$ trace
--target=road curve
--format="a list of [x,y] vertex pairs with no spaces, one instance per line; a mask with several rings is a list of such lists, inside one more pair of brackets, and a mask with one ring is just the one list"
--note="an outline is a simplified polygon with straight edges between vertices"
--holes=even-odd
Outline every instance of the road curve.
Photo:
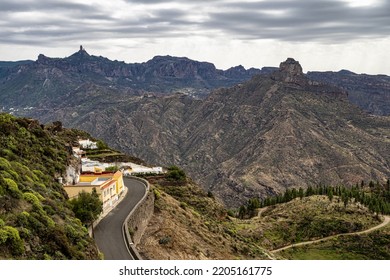
[[94,229],[94,239],[99,249],[104,255],[104,259],[109,260],[132,260],[133,258],[129,253],[123,235],[122,226],[126,218],[131,211],[142,198],[144,195],[146,190],[143,183],[134,179],[126,178],[124,176],[124,183],[128,190],[127,194],[119,204],[109,213],[100,222]]
[[345,233],[334,235],[319,239],[315,240],[309,241],[293,244],[277,249],[270,251],[273,253],[275,253],[294,247],[302,246],[321,242],[332,239],[336,237],[342,236],[359,235],[366,234],[381,228],[385,226],[390,223],[390,216],[384,216],[384,221],[380,224],[366,230],[357,232]]

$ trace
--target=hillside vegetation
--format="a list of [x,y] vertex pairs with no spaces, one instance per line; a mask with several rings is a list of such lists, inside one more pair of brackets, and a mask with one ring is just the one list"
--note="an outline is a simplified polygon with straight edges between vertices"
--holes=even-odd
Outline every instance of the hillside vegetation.
[[[370,213],[367,208],[358,203],[351,203],[344,207],[343,201],[336,199],[330,201],[326,196],[313,196],[295,199],[290,202],[268,207],[261,211],[259,216],[250,220],[251,227],[239,232],[256,239],[259,243],[266,248],[272,250],[288,245],[305,241],[314,240],[341,233],[355,232],[370,228],[380,223],[374,214]],[[245,222],[238,222],[238,224],[245,224]],[[261,231],[261,236],[257,233]]]
[[[334,196],[331,201],[327,195],[313,195],[296,199],[259,209],[255,217],[242,219],[236,218],[237,210],[227,210],[216,200],[211,192],[207,193],[189,179],[172,180],[169,173],[165,176],[150,176],[146,178],[153,184],[155,196],[155,212],[138,247],[145,258],[156,259],[265,259],[302,258],[303,253],[295,255],[289,251],[272,254],[272,250],[288,245],[310,240],[314,240],[337,234],[361,231],[379,225],[381,218],[360,203],[351,200],[346,206],[340,196]],[[372,253],[388,239],[388,233],[384,230],[378,230],[365,237],[367,241],[363,241],[364,246],[375,246],[365,255],[362,249],[358,254],[345,254],[343,258],[350,259],[359,258],[386,258],[385,253],[380,256]],[[323,258],[334,259],[340,250],[346,252],[353,246],[358,247],[362,237],[344,237],[350,242],[338,242],[336,247],[329,246],[328,250],[333,253],[325,256],[320,256],[307,254],[306,258],[317,259]]]
[[289,259],[327,259],[344,260],[348,259],[361,260],[390,260],[390,227],[388,224],[387,226],[379,230],[366,234],[358,235],[342,236],[328,240],[323,242],[290,249],[285,250],[279,253],[282,258]]
[[74,215],[67,201],[67,196],[62,186],[56,179],[65,173],[66,167],[70,160],[70,146],[66,147],[66,143],[71,142],[77,132],[73,131],[62,131],[61,126],[55,125],[45,127],[34,120],[23,118],[17,118],[7,114],[0,114],[0,259],[99,259],[99,254],[93,241],[89,236],[87,230]]

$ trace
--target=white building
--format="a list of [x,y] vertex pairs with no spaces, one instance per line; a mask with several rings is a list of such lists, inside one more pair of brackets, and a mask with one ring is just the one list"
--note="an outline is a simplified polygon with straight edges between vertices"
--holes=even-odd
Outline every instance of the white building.
[[104,163],[97,161],[86,158],[81,158],[82,165],[81,172],[87,172],[100,173],[106,171],[107,168],[115,166],[119,169],[123,170],[123,175],[146,174],[152,173],[156,174],[160,174],[164,172],[162,167],[148,167],[129,162]]
[[78,141],[80,145],[83,149],[95,149],[99,148],[97,146],[97,142],[90,141],[89,139],[85,140],[80,140]]
[[87,158],[83,158],[81,159],[82,165],[82,172],[92,172],[97,173],[105,171],[106,168],[112,166],[113,164],[106,163],[102,163],[98,161],[95,161]]
[[124,175],[144,174],[152,173],[156,174],[160,174],[163,173],[163,168],[161,167],[148,167],[128,162],[130,163],[121,163],[121,167],[125,170],[123,171]]

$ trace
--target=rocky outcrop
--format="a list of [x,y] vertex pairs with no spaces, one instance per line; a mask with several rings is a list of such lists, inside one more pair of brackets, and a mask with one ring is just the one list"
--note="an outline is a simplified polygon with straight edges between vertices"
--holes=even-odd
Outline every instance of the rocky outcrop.
[[292,58],[288,58],[287,60],[281,63],[279,69],[272,74],[271,76],[273,80],[289,83],[294,83],[303,86],[308,84],[308,80],[303,73],[302,67],[301,66],[298,61],[297,61]]

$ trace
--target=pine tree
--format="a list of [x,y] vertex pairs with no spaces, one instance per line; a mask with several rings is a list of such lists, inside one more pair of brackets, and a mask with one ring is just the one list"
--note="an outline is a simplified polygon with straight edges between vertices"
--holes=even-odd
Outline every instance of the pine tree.
[[330,201],[334,200],[333,199],[333,193],[332,189],[329,189],[327,193],[327,195]]
[[300,198],[302,200],[304,196],[304,191],[301,186],[298,191],[298,195]]

